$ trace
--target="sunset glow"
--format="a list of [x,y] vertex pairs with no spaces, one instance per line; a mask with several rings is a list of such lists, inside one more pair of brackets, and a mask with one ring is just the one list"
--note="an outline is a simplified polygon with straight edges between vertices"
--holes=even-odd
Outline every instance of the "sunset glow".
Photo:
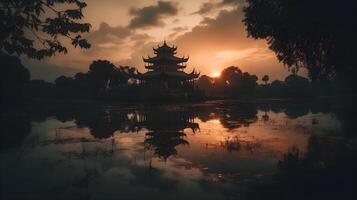
[[214,71],[213,73],[212,71],[211,77],[214,77],[215,78],[220,76],[221,74],[222,73],[218,71]]
[[[24,58],[23,61],[30,71],[34,79],[44,79],[48,81],[54,81],[60,74],[73,75],[79,71],[85,72],[93,61],[99,59],[108,60],[116,65],[129,66],[134,67],[142,73],[146,71],[142,58],[152,53],[152,48],[163,43],[164,39],[170,44],[178,47],[178,56],[190,56],[187,71],[193,70],[193,66],[204,75],[219,77],[219,72],[212,73],[215,68],[223,69],[229,66],[237,66],[244,71],[255,74],[259,77],[270,73],[272,78],[283,79],[288,73],[278,61],[273,53],[269,50],[265,41],[245,37],[247,33],[243,23],[239,23],[243,20],[242,7],[230,0],[221,5],[218,0],[209,1],[212,9],[205,12],[201,10],[201,6],[205,4],[206,0],[191,1],[187,0],[177,1],[165,1],[163,5],[153,0],[141,0],[129,1],[119,0],[106,3],[90,0],[85,10],[85,21],[92,25],[92,30],[83,36],[92,44],[92,48],[85,51],[69,47],[69,53],[60,57],[52,57],[43,62],[38,62]],[[147,14],[154,16],[147,20]],[[205,20],[207,17],[213,19],[209,21]],[[133,9],[139,12],[128,12]]]

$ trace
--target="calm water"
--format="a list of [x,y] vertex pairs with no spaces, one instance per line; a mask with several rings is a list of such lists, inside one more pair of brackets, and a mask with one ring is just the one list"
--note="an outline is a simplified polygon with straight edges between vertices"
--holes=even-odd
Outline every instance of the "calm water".
[[[285,168],[279,166],[288,153],[298,149],[302,158],[314,155],[316,144],[320,148],[332,143],[332,149],[341,143],[346,144],[346,127],[338,114],[328,109],[322,109],[304,104],[246,104],[235,102],[221,102],[217,101],[191,105],[176,105],[149,107],[141,106],[95,106],[80,108],[65,107],[45,109],[19,114],[9,114],[3,116],[2,134],[11,135],[2,142],[1,157],[1,191],[2,199],[24,198],[31,199],[246,199],[251,196],[249,191],[256,191],[255,186],[270,185],[275,183],[277,174],[281,174]],[[355,151],[355,139],[349,139],[353,147],[347,152]]]

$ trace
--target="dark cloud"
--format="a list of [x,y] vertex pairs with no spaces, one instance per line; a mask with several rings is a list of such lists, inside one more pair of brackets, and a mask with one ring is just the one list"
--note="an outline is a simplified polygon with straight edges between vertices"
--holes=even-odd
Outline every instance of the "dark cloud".
[[180,36],[175,40],[179,44],[183,44],[183,46],[187,46],[201,48],[204,46],[210,47],[211,46],[216,48],[220,46],[222,49],[236,49],[238,48],[243,49],[251,46],[256,41],[250,38],[247,38],[247,33],[244,24],[241,22],[244,16],[241,9],[237,8],[231,11],[223,10],[221,11],[216,18],[204,18],[199,25],[195,26],[191,31]]
[[215,19],[214,18],[206,17],[200,22],[200,25],[207,25],[211,24],[215,22]]
[[113,27],[109,26],[107,23],[103,22],[100,25],[98,30],[91,32],[87,35],[88,40],[94,45],[99,44],[111,42],[115,43],[119,43],[128,37],[132,34],[132,31],[126,27],[119,26]]
[[206,2],[202,4],[199,10],[191,14],[199,14],[204,15],[211,12],[212,11],[216,8],[217,4],[210,2]]
[[219,3],[223,5],[228,5],[237,4],[243,1],[241,0],[223,0]]
[[169,16],[173,16],[177,15],[178,11],[178,8],[176,3],[169,2],[163,1],[158,1],[157,5],[145,6],[147,7],[139,8],[134,8],[130,9],[129,14],[134,17],[130,20],[129,28],[146,28],[156,26],[162,26],[164,25],[163,18]]
[[180,32],[188,30],[188,27],[175,27],[170,30]]
[[205,15],[217,10],[223,7],[229,5],[236,6],[243,0],[223,0],[219,2],[214,2],[212,1],[203,3],[198,11],[197,11],[191,14],[196,14]]

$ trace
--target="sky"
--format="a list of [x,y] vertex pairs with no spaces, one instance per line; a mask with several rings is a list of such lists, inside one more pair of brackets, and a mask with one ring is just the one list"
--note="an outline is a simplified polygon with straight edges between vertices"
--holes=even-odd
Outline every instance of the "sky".
[[271,80],[277,79],[282,80],[290,73],[286,67],[279,63],[275,55],[269,48],[265,40],[257,40],[249,38],[242,21],[244,17],[242,0],[178,0],[174,1],[140,0],[86,0],[87,6],[84,12],[85,18],[81,21],[91,23],[92,27],[90,32],[83,35],[93,46],[88,50],[73,48],[68,43],[69,53],[65,55],[59,55],[39,61],[22,58],[24,65],[29,68],[33,79],[42,79],[53,82],[57,76],[63,75],[70,76],[78,72],[86,72],[93,61],[99,59],[108,60],[118,66],[128,65],[136,68],[141,72],[145,72],[144,63],[141,57],[153,56],[152,48],[166,40],[168,44],[178,47],[177,56],[190,56],[185,72],[189,72],[195,69],[202,74],[211,76],[218,73],[223,69],[230,66],[237,66],[242,70],[257,75],[259,79],[265,74],[269,75]]

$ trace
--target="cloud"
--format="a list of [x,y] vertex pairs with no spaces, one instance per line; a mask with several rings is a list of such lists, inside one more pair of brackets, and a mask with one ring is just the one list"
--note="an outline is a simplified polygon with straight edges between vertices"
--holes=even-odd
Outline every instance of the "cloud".
[[134,42],[134,45],[135,47],[143,45],[148,42],[154,39],[153,37],[145,33],[143,34],[136,34],[130,37],[130,40]]
[[106,23],[102,22],[97,30],[88,34],[87,38],[92,43],[93,47],[85,51],[83,51],[83,55],[104,59],[104,58],[108,59],[112,58],[113,55],[122,56],[126,57],[130,55],[130,51],[128,54],[128,50],[132,50],[133,48],[146,42],[154,38],[145,33],[136,33],[136,31],[129,28],[130,27],[116,26],[114,27],[110,26]]
[[209,13],[216,8],[216,4],[211,2],[206,2],[202,4],[199,10],[191,14],[199,14],[204,15],[208,13]]
[[113,27],[109,26],[106,22],[102,22],[99,27],[98,30],[91,32],[87,35],[88,40],[94,45],[99,44],[111,42],[115,43],[119,43],[128,37],[132,34],[132,30],[131,30],[126,27],[119,26]]
[[180,19],[177,18],[171,21],[173,22],[171,23],[175,24],[181,21],[180,20]]
[[211,0],[211,1],[203,3],[198,11],[197,11],[191,14],[195,14],[206,15],[213,12],[218,10],[226,6],[232,6],[236,7],[239,3],[242,0],[223,0],[219,2],[216,2]]
[[178,35],[181,34],[186,31],[190,29],[187,27],[175,27],[170,30],[174,31],[168,35],[168,38],[172,40],[174,38]]
[[215,22],[215,19],[213,18],[208,17],[204,17],[202,21],[201,20],[200,25],[208,25]]
[[220,12],[216,18],[204,18],[199,25],[195,26],[190,32],[187,32],[178,37],[174,42],[181,46],[188,47],[194,51],[198,51],[210,49],[215,52],[219,51],[223,51],[228,49],[232,49],[239,50],[256,46],[264,45],[266,41],[258,41],[251,38],[247,38],[247,33],[244,24],[241,22],[244,16],[240,9],[238,8],[230,11],[224,10]]
[[174,16],[178,14],[178,8],[176,3],[163,1],[158,1],[157,5],[145,6],[147,7],[139,8],[131,8],[129,12],[129,14],[134,17],[130,20],[129,28],[146,28],[158,26],[164,26],[163,18],[170,16]]
[[[70,75],[75,73],[76,69],[87,71],[89,65],[93,60],[106,59],[118,65],[128,65],[138,68],[141,72],[145,72],[142,56],[153,55],[152,47],[156,47],[165,38],[169,43],[178,47],[178,56],[191,56],[186,71],[194,69],[199,70],[204,74],[211,74],[213,69],[217,71],[231,65],[237,65],[245,71],[259,75],[268,74],[273,78],[285,77],[285,70],[277,60],[274,54],[268,48],[266,41],[247,38],[246,28],[242,22],[244,14],[239,0],[213,0],[207,3],[212,3],[216,6],[214,11],[207,15],[197,15],[193,16],[189,14],[206,0],[202,0],[194,7],[188,7],[182,2],[183,12],[177,13],[178,9],[177,3],[160,1],[154,4],[135,8],[131,8],[130,14],[121,25],[114,26],[108,24],[119,24],[107,20],[101,23],[97,29],[87,34],[86,38],[92,43],[92,49],[84,50],[71,48],[68,54],[49,58],[45,67],[35,63],[30,66],[33,77],[51,80],[62,74]],[[136,4],[132,3],[126,7],[127,11]],[[156,26],[163,26],[166,22],[167,26],[154,28]],[[57,66],[48,66],[49,62]],[[148,31],[148,27],[154,27]],[[72,67],[73,71],[67,68]],[[122,11],[121,14],[128,12]]]
[[235,5],[240,3],[241,2],[243,1],[241,0],[222,0],[220,4],[223,5]]
[[188,27],[175,27],[170,30],[180,32],[188,30]]
[[238,66],[245,71],[261,76],[263,73],[273,75],[270,77],[278,78],[282,75],[285,76],[283,65],[278,62],[273,52],[269,50],[265,40],[256,40],[251,38],[247,38],[247,33],[244,25],[242,22],[244,15],[240,6],[232,10],[221,10],[215,18],[210,18],[206,17],[196,26],[190,31],[180,35],[172,42],[179,47],[178,52],[186,55],[190,55],[190,65],[203,72],[203,74],[210,74],[212,70],[221,70],[226,67],[232,65]]

